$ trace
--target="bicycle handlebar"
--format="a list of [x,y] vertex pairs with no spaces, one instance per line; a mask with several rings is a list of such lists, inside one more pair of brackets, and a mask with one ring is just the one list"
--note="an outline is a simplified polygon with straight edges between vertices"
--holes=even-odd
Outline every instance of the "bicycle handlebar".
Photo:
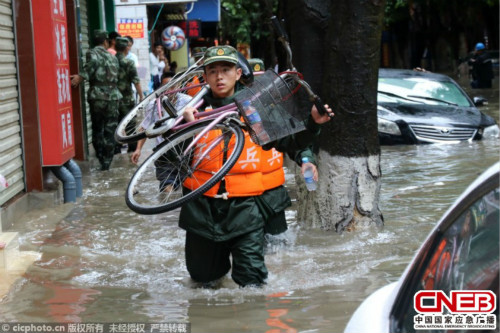
[[[317,109],[320,115],[324,115],[327,114],[327,111],[322,100],[318,95],[314,95],[314,97],[311,97],[314,99],[313,102]],[[328,116],[332,117],[331,115]]]
[[280,22],[276,16],[272,16],[271,19],[272,24],[275,32],[278,36],[277,38],[281,43],[285,50],[287,55],[287,65],[293,72],[296,68],[293,66],[292,57],[292,52],[289,44],[288,37],[283,27]]
[[282,38],[288,41],[288,37],[279,20],[276,16],[272,16],[271,19],[274,29],[278,36],[278,38]]

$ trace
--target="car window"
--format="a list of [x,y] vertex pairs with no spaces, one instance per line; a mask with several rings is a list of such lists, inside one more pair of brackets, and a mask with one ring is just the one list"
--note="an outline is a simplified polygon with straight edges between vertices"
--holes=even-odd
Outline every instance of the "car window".
[[[378,91],[386,92],[400,96],[406,99],[398,99],[397,97],[380,94],[378,94],[378,102],[411,103],[422,103],[434,105],[445,104],[437,100],[440,100],[455,104],[459,106],[463,106],[467,107],[471,105],[468,99],[460,89],[452,82],[445,82],[429,80],[424,78],[379,78],[378,87]],[[427,97],[434,100],[416,98],[416,96]],[[415,101],[408,100],[408,96]]]
[[[441,237],[436,238],[437,245],[432,253],[427,256],[428,260],[419,273],[420,277],[412,289],[407,295],[413,295],[421,290],[442,290],[449,295],[450,290],[490,290],[498,294],[499,248],[500,223],[499,216],[499,189],[498,188],[483,196],[467,208],[444,232]],[[411,305],[405,312],[402,319],[403,331],[414,332],[414,317],[417,313]]]

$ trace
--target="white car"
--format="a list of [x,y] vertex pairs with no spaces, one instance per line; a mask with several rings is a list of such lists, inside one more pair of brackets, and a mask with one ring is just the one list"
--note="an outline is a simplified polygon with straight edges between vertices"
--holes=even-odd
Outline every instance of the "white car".
[[[442,305],[435,298],[427,300],[426,304],[414,300],[417,294],[433,290],[451,297],[450,291],[465,291],[469,294],[477,293],[495,299],[496,310],[487,317],[489,323],[498,329],[499,297],[499,227],[500,223],[499,212],[499,189],[500,163],[496,163],[474,181],[444,215],[429,235],[399,280],[376,291],[364,300],[352,316],[345,329],[344,333],[353,333],[368,332],[372,333],[393,332],[426,332],[430,330],[416,330],[415,325],[421,313],[415,309],[416,305],[421,309],[427,306]],[[486,331],[477,327],[465,332]],[[441,308],[447,313],[452,304]],[[473,320],[487,319],[476,315]],[[448,329],[454,332],[461,332],[461,329]],[[497,317],[492,324],[493,315]],[[442,333],[447,329],[440,329]],[[433,332],[440,330],[435,328]]]

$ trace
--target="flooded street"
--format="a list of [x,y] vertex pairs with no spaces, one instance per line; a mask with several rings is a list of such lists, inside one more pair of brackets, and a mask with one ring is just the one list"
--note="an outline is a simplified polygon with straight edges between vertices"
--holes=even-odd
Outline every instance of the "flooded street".
[[[41,251],[42,256],[13,287],[5,298],[0,301],[0,322],[83,322],[102,323],[113,322],[158,323],[175,322],[190,323],[192,332],[342,332],[350,316],[363,299],[378,288],[397,279],[436,222],[458,196],[480,173],[499,159],[500,140],[447,145],[396,146],[382,147],[381,164],[383,175],[380,205],[385,221],[384,229],[363,229],[341,234],[301,228],[293,207],[286,213],[291,226],[286,233],[272,240],[266,255],[269,274],[268,284],[262,289],[240,289],[228,276],[217,290],[193,289],[184,262],[184,231],[177,227],[177,211],[155,216],[140,216],[125,206],[124,192],[134,169],[126,154],[116,156],[110,171],[100,172],[92,160],[90,173],[84,173],[84,195],[67,217],[54,224],[52,210],[39,211],[16,225],[14,230],[19,232],[21,249]],[[486,92],[491,103],[482,110],[498,119],[498,89]],[[288,186],[294,187],[293,181],[289,179]]]

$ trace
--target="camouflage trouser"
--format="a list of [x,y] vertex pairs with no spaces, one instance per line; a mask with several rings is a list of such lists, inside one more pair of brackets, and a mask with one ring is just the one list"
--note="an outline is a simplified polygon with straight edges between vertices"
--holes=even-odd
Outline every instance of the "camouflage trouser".
[[115,144],[114,133],[118,123],[118,101],[96,100],[91,100],[89,101],[92,124],[92,136],[93,144],[96,154],[96,156],[100,162],[103,169],[108,169],[113,159]]
[[[130,112],[135,105],[135,101],[133,100],[127,101],[129,102],[124,102],[122,98],[119,104],[118,108],[119,110],[119,114],[118,123]],[[126,129],[127,133],[131,132],[133,128],[135,128],[136,125],[135,120],[131,120]],[[128,152],[135,151],[135,150],[137,146],[137,143],[128,143]],[[121,147],[121,144],[117,143],[117,147]]]
[[118,108],[119,110],[119,121],[129,113],[135,105],[135,101],[133,99],[129,98],[122,98],[122,100],[120,100]]
[[263,227],[226,241],[217,242],[201,236],[189,231],[186,234],[185,249],[186,265],[191,278],[198,283],[209,286],[211,282],[218,280],[225,275],[233,266],[231,275],[234,281],[241,286],[260,286],[264,284],[267,277],[268,273],[264,260],[264,232]]

